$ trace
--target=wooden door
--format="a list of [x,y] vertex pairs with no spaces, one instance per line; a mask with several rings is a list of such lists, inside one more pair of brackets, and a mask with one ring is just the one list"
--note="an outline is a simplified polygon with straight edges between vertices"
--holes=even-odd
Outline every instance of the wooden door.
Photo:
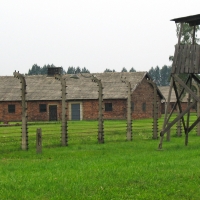
[[76,103],[78,104],[71,104],[71,112],[72,110],[71,115],[71,119],[74,120],[80,120],[80,103]]
[[57,121],[57,105],[49,105],[49,121]]

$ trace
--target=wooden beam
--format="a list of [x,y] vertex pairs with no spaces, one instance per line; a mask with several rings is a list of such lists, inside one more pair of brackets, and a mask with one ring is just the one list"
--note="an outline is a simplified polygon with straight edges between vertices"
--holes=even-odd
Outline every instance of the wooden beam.
[[[174,89],[177,100],[179,111],[179,113],[182,113],[182,109],[181,104],[179,100],[181,97],[182,96],[178,94],[178,92],[176,84],[174,82]],[[183,117],[181,118],[184,129],[185,131],[186,126],[185,125],[185,121]]]
[[200,84],[200,82],[199,78],[195,77],[197,76],[193,74],[191,74],[193,79],[199,84]]
[[[171,98],[171,96],[173,85],[173,77],[171,77],[170,86],[169,92],[168,95],[167,106],[166,107],[164,120],[163,129],[164,129],[168,122],[170,117],[167,118],[169,106]],[[172,113],[171,111],[170,115]]]
[[[170,118],[173,113],[174,110],[177,104],[177,100],[173,107],[167,119],[165,119],[166,121],[165,125],[166,124],[168,124]],[[183,88],[178,97],[178,99],[180,99],[184,91],[184,88]],[[189,80],[189,76],[186,81],[186,85],[187,84]],[[169,99],[169,95],[168,97],[168,101],[171,101]],[[175,84],[173,81],[172,84]],[[181,110],[180,112],[182,112]],[[173,85],[172,86],[173,88]],[[171,95],[171,94],[170,93],[170,95]]]
[[190,107],[187,107],[187,109],[183,111],[183,112],[178,115],[180,116],[178,116],[170,123],[169,123],[167,127],[160,132],[160,136],[163,137],[165,132],[166,132],[179,120],[194,106],[196,102],[194,101],[193,103],[188,106]]
[[196,120],[188,129],[188,133],[197,125],[200,120],[200,115]]
[[[190,109],[187,114],[187,120],[185,132],[185,143],[186,147],[188,143],[188,137],[189,131],[188,133],[189,127],[190,113]],[[192,84],[192,77],[193,76],[189,75],[190,79],[189,84],[189,88],[191,88]],[[190,105],[191,99],[191,95],[189,92],[188,101],[188,107]]]
[[193,28],[193,32],[192,43],[194,46],[195,42],[195,32],[196,26],[194,24]]
[[185,84],[177,75],[173,75],[173,76],[180,85],[182,85],[183,88],[190,94],[191,94],[191,95],[196,101],[200,102],[200,98]]

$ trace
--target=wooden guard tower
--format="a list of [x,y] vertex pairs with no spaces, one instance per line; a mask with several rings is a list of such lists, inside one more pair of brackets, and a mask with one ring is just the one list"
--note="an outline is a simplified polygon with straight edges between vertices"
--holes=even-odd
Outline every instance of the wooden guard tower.
[[[192,107],[196,104],[200,102],[200,97],[195,94],[192,90],[192,83],[200,84],[200,79],[198,75],[200,72],[200,45],[195,45],[195,26],[200,25],[200,14],[196,15],[179,18],[173,19],[170,21],[175,21],[175,23],[180,23],[180,30],[178,39],[178,43],[175,47],[174,59],[173,60],[171,75],[170,87],[168,97],[165,115],[162,131],[160,133],[160,138],[159,149],[162,149],[162,144],[165,133],[169,131],[174,124],[181,120],[184,132],[185,132],[185,145],[189,144],[188,143],[188,135],[191,130],[199,123],[200,117],[197,117],[196,121],[192,124],[190,124],[190,111]],[[181,40],[183,23],[187,23],[193,27],[193,33],[192,44],[188,44],[184,45],[180,43]],[[172,88],[174,89],[176,97],[176,102],[173,107],[170,113],[168,115],[168,111],[171,97]],[[181,106],[181,97],[185,92],[188,93],[188,103],[187,108],[183,110]],[[176,107],[178,107],[179,112],[176,118],[170,121],[171,116]],[[185,81],[179,74],[183,74],[187,75],[187,79]],[[177,85],[182,89],[179,91]]]

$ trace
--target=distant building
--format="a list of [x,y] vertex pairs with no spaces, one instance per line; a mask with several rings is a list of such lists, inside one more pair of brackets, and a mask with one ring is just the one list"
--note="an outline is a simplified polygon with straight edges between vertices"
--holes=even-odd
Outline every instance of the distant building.
[[[132,119],[152,118],[153,114],[153,86],[147,82],[150,78],[147,72],[125,72],[121,73],[115,72],[109,72],[105,73],[95,73],[94,75],[101,80],[103,87],[103,109],[104,119],[126,119],[127,107],[126,108],[127,92],[127,85],[121,81],[121,76],[131,82],[132,94]],[[26,86],[27,94],[27,109],[28,121],[38,121],[61,120],[61,83],[52,76],[33,75],[31,76],[25,76],[27,87]],[[68,120],[94,120],[98,118],[98,88],[97,83],[92,82],[90,78],[85,78],[78,74],[79,79],[71,79],[69,74],[63,75],[66,79],[66,97],[67,107],[66,112]],[[21,121],[21,87],[20,80],[11,76],[0,76],[0,121],[6,122],[13,121]],[[164,98],[158,88],[157,92],[158,112],[158,116],[161,117],[161,100]],[[85,74],[86,76],[90,76],[92,74]]]
[[[166,101],[161,104],[161,111],[163,115],[165,112],[165,107],[168,100],[169,91],[170,87],[168,86],[160,86],[162,87],[158,87],[160,91],[165,98]],[[169,114],[175,104],[177,100],[173,87],[172,90],[170,102],[168,109],[168,112]],[[183,95],[181,99],[181,106],[184,111],[187,107],[188,103],[188,95],[187,93]],[[192,112],[196,112],[196,106],[191,109]],[[176,110],[175,108],[174,112],[177,112],[177,107],[179,106],[176,106]]]

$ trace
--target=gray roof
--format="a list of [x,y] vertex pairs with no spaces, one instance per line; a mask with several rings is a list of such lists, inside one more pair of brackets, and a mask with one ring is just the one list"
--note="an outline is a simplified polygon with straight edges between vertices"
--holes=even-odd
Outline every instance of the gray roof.
[[[127,89],[126,85],[121,81],[121,77],[126,78],[126,80],[131,82],[132,91],[136,90],[135,89],[145,77],[149,77],[147,72],[125,72],[121,73],[115,72],[107,72],[103,73],[93,73],[92,75],[96,76],[96,78],[101,79],[102,84],[104,88],[103,91],[103,99],[127,99]],[[25,76],[26,83],[27,87],[26,88],[27,93],[26,100],[61,100],[61,83],[53,77],[49,77],[45,75],[32,75],[30,76]],[[86,78],[78,74],[79,79],[74,79],[70,78],[71,75],[67,74],[65,75],[67,88],[66,87],[67,97],[68,100],[94,99],[98,99],[98,88],[97,83],[91,81],[91,78]],[[21,101],[20,87],[21,88],[20,80],[11,76],[0,76],[0,101]],[[86,76],[91,76],[91,74],[83,74]]]
[[[165,98],[167,103],[168,99],[169,91],[170,87],[168,86],[162,86],[158,87],[161,92]],[[172,90],[170,102],[176,102],[177,101],[175,93],[173,87]],[[183,102],[187,102],[187,95],[185,95],[182,99],[181,101]]]

